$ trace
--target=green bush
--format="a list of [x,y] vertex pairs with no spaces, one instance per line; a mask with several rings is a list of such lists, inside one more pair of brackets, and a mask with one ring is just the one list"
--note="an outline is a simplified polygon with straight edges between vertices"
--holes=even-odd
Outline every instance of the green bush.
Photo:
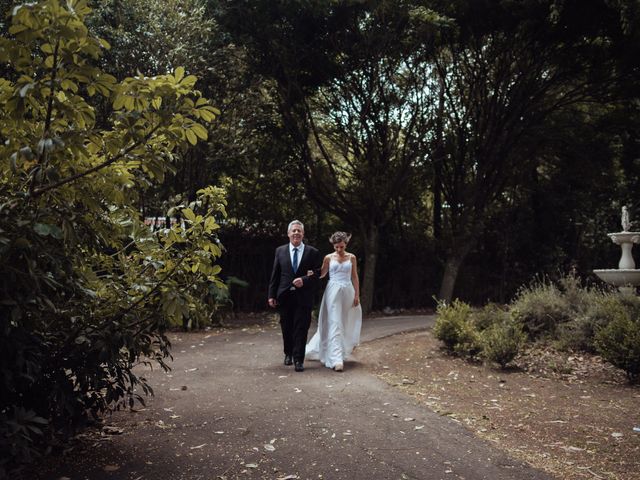
[[480,333],[482,332],[496,323],[502,321],[505,317],[509,317],[509,313],[504,306],[494,303],[490,303],[479,309],[473,311],[472,316],[474,324]]
[[627,311],[617,311],[614,318],[603,328],[596,333],[595,340],[595,345],[599,354],[607,361],[619,368],[625,371],[630,383],[637,383],[640,379],[640,317],[631,318]]
[[454,348],[454,353],[462,357],[469,358],[475,358],[481,353],[482,349],[480,334],[471,320],[467,322],[463,323],[459,332],[459,339]]
[[472,308],[467,304],[458,300],[454,300],[452,304],[448,305],[443,302],[438,305],[437,312],[437,317],[434,328],[434,334],[436,338],[442,341],[450,352],[467,357],[472,357],[480,353],[481,349],[479,334],[472,320]]
[[569,321],[575,315],[575,310],[557,286],[547,281],[542,281],[521,289],[510,306],[510,310],[518,321],[522,324],[524,331],[531,340],[554,336],[559,325]]
[[595,340],[596,333],[607,325],[617,316],[625,313],[627,309],[619,294],[591,291],[582,300],[584,307],[581,312],[577,312],[574,318],[559,326],[557,333],[557,345],[561,350],[576,351],[581,351],[589,353],[596,353]]
[[448,305],[444,302],[439,303],[437,309],[437,316],[434,327],[434,334],[436,338],[443,342],[449,351],[453,352],[456,344],[459,342],[460,334],[464,324],[468,321],[471,311],[471,307],[467,304],[458,300],[454,300],[452,304]]
[[496,362],[504,369],[518,354],[522,346],[526,340],[526,336],[523,332],[522,325],[516,321],[511,319],[507,313],[501,320],[495,322],[483,331],[481,335],[483,357],[490,361]]

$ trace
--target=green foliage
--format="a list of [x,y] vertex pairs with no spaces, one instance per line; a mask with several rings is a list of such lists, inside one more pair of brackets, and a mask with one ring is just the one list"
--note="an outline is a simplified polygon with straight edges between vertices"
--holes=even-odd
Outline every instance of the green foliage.
[[510,307],[516,318],[523,326],[525,332],[531,340],[555,335],[557,326],[568,321],[572,318],[574,310],[568,300],[556,285],[546,280],[542,280],[530,286],[525,287],[520,290]]
[[434,335],[445,344],[446,349],[460,356],[472,358],[480,356],[500,364],[503,368],[516,357],[526,337],[522,331],[522,325],[512,318],[509,312],[497,305],[491,303],[482,309],[474,310],[467,304],[455,299],[449,306],[444,301],[438,305],[436,322],[434,328]]
[[[640,377],[640,299],[634,295],[625,295],[600,291],[596,289],[583,287],[572,273],[560,279],[557,285],[548,282],[540,282],[524,289],[510,306],[510,311],[514,318],[523,324],[524,331],[528,334],[529,339],[545,339],[555,341],[560,348],[577,351],[596,352],[613,365],[624,370],[632,383],[637,382]],[[514,331],[505,336],[518,340],[517,325]],[[485,343],[484,348],[487,355],[490,347]],[[486,333],[488,337],[491,327]]]
[[638,383],[640,380],[640,317],[636,316],[632,317],[627,311],[618,311],[614,313],[614,318],[603,328],[596,333],[595,342],[597,350],[603,358],[615,366],[625,371],[630,383]]
[[481,349],[479,334],[472,320],[472,308],[467,304],[459,300],[455,300],[449,305],[444,302],[438,303],[437,314],[437,318],[434,327],[434,333],[435,337],[442,341],[450,352],[457,354],[464,357],[472,357],[480,353]]
[[503,312],[503,316],[492,324],[481,333],[481,338],[483,357],[489,360],[498,363],[503,369],[517,356],[522,346],[527,340],[520,323],[511,318],[507,312]]
[[[6,75],[0,78],[0,217],[0,445],[0,473],[28,460],[56,439],[66,437],[104,411],[131,405],[152,389],[132,371],[138,363],[156,362],[165,369],[170,346],[164,328],[191,319],[207,319],[210,313],[206,300],[212,284],[225,289],[218,277],[221,268],[214,263],[223,251],[216,237],[217,217],[226,215],[223,190],[209,186],[199,190],[193,202],[177,205],[167,214],[183,220],[164,230],[153,232],[144,224],[137,206],[144,190],[174,171],[175,152],[208,138],[206,125],[220,113],[194,88],[197,79],[179,67],[172,73],[148,78],[140,75],[120,81],[95,66],[109,44],[90,35],[83,20],[90,11],[85,0],[45,1],[24,4],[14,9],[8,36],[0,38],[0,63],[6,65]],[[110,104],[110,116],[103,116],[97,105]]]
[[509,314],[504,306],[499,305],[495,303],[490,303],[481,308],[473,311],[473,316],[474,324],[481,333],[495,324],[505,319]]
[[578,301],[585,305],[571,320],[559,326],[557,333],[557,344],[562,350],[577,351],[582,351],[590,353],[596,353],[595,340],[596,333],[607,325],[615,318],[620,315],[624,315],[627,310],[619,294],[589,292],[585,292],[584,297]]

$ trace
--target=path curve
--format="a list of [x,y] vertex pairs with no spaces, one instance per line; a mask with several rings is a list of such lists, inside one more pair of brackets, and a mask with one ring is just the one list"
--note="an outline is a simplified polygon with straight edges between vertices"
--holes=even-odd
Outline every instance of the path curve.
[[[52,470],[39,476],[44,480],[144,480],[318,479],[523,480],[551,480],[550,476],[509,457],[473,435],[453,420],[426,409],[411,398],[370,374],[363,365],[366,359],[346,363],[344,372],[336,373],[315,362],[305,362],[305,372],[297,373],[282,364],[281,340],[277,324],[224,331],[172,335],[174,360],[168,373],[157,370],[145,373],[156,393],[139,412],[119,412],[106,422],[124,433],[92,439],[89,449],[76,448]],[[362,342],[402,332],[431,328],[434,316],[407,316],[368,319],[363,322]]]

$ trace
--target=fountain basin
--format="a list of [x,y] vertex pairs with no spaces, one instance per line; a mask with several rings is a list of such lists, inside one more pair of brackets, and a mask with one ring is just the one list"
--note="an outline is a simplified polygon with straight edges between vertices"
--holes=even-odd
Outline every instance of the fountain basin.
[[618,287],[640,285],[640,269],[599,269],[593,271],[601,280]]
[[625,231],[623,232],[610,233],[606,235],[608,235],[614,243],[620,245],[624,243],[640,243],[640,232],[629,232]]

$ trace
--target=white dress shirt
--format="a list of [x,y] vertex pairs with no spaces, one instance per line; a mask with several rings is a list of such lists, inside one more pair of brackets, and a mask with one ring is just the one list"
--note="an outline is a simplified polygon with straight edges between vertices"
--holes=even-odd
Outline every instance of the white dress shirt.
[[299,267],[304,249],[304,243],[301,243],[298,247],[294,247],[290,242],[289,247],[291,264],[293,265],[293,262],[294,248],[298,248],[298,267]]

